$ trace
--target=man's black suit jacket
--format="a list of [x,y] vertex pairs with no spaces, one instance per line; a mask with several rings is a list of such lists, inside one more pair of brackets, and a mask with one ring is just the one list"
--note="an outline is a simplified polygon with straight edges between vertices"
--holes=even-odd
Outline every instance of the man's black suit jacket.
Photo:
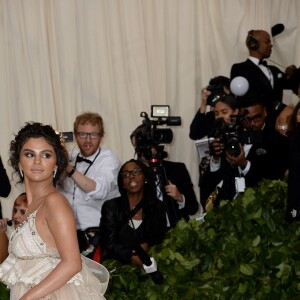
[[[162,160],[162,165],[164,169],[167,178],[171,183],[176,185],[179,192],[184,195],[185,199],[185,207],[179,210],[178,202],[170,197],[165,196],[165,204],[167,211],[172,215],[169,218],[171,223],[171,227],[175,225],[176,222],[182,218],[188,220],[190,215],[194,215],[198,210],[199,205],[193,188],[193,184],[190,177],[189,173],[184,163],[174,162],[170,161]],[[174,224],[173,225],[171,221],[174,220]]]
[[291,85],[285,74],[281,70],[274,66],[268,65],[268,67],[272,74],[274,79],[274,85],[273,89],[269,80],[258,66],[249,59],[246,60],[246,61],[232,65],[231,72],[230,76],[231,80],[236,77],[239,76],[245,77],[249,83],[249,89],[246,95],[257,95],[261,101],[263,101],[269,112],[275,104],[282,102],[283,93],[283,89],[290,89]]
[[[279,133],[270,124],[262,130],[262,142],[253,144],[246,158],[251,164],[249,171],[245,176],[246,187],[251,187],[256,186],[258,182],[264,178],[274,180],[281,179],[283,178],[288,167],[288,159],[289,143],[287,138]],[[204,176],[205,196],[207,199],[211,192],[214,191],[218,183],[222,180],[224,180],[223,187],[219,189],[218,199],[232,200],[236,193],[235,184],[235,178],[240,176],[239,171],[237,166],[230,166],[224,156],[221,160],[221,168],[215,172],[209,172]]]

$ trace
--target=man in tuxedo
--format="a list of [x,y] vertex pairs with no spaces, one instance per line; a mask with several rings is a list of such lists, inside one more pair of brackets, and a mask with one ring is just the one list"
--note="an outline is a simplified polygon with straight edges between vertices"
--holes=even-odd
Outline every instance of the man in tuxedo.
[[296,66],[290,66],[283,72],[275,66],[268,65],[266,60],[270,57],[273,45],[272,44],[270,34],[263,30],[249,30],[246,40],[246,45],[250,54],[246,61],[239,63],[233,64],[230,76],[231,80],[238,76],[241,76],[247,79],[249,83],[249,87],[246,96],[254,95],[263,101],[268,113],[268,119],[274,124],[277,117],[284,108],[286,106],[282,103],[283,89],[290,89],[291,85],[289,78]]
[[184,163],[168,161],[163,159],[168,155],[163,150],[163,146],[157,145],[140,145],[137,141],[137,135],[142,134],[145,126],[141,125],[134,130],[130,137],[132,144],[139,159],[151,169],[153,175],[157,186],[157,195],[158,199],[164,202],[166,212],[167,224],[169,228],[174,227],[180,219],[189,220],[189,216],[197,213],[199,206],[193,187],[193,185],[188,171]]
[[263,103],[256,98],[245,98],[241,100],[240,119],[241,124],[238,135],[241,140],[238,145],[239,149],[239,153],[235,154],[231,153],[229,148],[224,145],[221,138],[214,139],[211,143],[211,148],[213,156],[210,166],[210,172],[207,173],[204,178],[206,186],[210,187],[217,192],[217,203],[221,200],[232,200],[247,187],[254,187],[262,178],[274,180],[283,178],[288,167],[288,139],[277,131],[267,122],[267,110]]
[[104,135],[104,126],[102,117],[97,113],[87,112],[77,116],[74,125],[74,133],[78,148],[70,154],[70,162],[66,170],[66,178],[60,188],[60,190],[68,200],[73,210],[76,222],[79,245],[80,250],[83,255],[93,258],[93,256],[97,242],[102,205],[105,201],[119,196],[117,182],[117,178],[120,167],[120,163],[116,156],[109,150],[99,147]]

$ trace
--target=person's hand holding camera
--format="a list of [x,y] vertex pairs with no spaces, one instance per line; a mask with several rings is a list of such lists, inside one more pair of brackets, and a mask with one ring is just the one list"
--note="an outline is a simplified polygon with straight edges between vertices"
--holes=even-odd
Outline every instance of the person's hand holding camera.
[[230,164],[230,165],[234,166],[238,166],[242,168],[243,170],[246,167],[247,163],[247,159],[246,159],[244,150],[242,145],[240,144],[239,143],[240,148],[240,152],[239,155],[235,156],[231,155],[226,151],[226,159]]
[[212,94],[211,93],[210,91],[206,89],[206,87],[202,89],[201,94],[201,104],[199,109],[200,113],[204,113],[206,112],[207,100],[208,96]]
[[211,154],[212,154],[214,162],[215,161],[219,161],[220,157],[224,150],[224,144],[222,143],[220,138],[216,138],[212,140],[209,145]]

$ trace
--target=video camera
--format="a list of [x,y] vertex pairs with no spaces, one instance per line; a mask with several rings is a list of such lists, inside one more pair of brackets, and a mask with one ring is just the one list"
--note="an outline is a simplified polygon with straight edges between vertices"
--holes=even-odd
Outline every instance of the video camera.
[[[230,155],[237,157],[241,152],[240,148],[240,144],[251,144],[260,143],[262,140],[262,130],[255,130],[255,128],[250,126],[247,129],[240,125],[240,122],[245,116],[248,112],[247,111],[243,114],[234,116],[232,115],[229,123],[226,123],[223,118],[219,118],[215,120],[215,125],[214,129],[210,135],[210,137],[219,138],[221,143],[224,145],[224,150]],[[213,153],[213,148],[212,150],[210,146],[210,149]]]
[[[170,112],[170,108],[169,105],[151,105],[151,117],[156,119],[155,120],[151,120],[146,112],[141,112],[140,116],[144,118],[141,125],[135,130],[133,134],[135,137],[135,145],[138,156],[143,156],[149,161],[154,158],[161,160],[167,157],[167,152],[163,151],[164,147],[160,144],[170,144],[173,139],[173,131],[169,128],[157,128],[157,126],[165,125],[172,126],[181,126],[181,117],[169,116]],[[151,150],[154,148],[156,153]]]

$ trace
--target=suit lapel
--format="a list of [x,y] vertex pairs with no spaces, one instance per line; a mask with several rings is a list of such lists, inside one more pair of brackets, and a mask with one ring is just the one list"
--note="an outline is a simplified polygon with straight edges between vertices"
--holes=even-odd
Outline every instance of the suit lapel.
[[[246,62],[249,68],[249,73],[252,73],[255,77],[259,78],[260,81],[262,85],[264,85],[267,89],[272,90],[274,90],[273,89],[269,80],[260,68],[251,61],[248,58]],[[272,72],[272,74],[274,78],[274,74]]]

